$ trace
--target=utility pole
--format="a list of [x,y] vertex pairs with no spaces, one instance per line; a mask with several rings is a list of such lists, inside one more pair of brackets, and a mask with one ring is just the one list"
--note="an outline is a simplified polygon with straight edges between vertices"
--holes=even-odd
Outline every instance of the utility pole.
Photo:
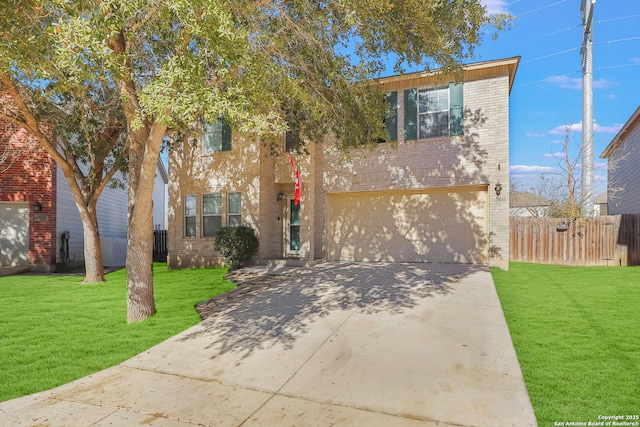
[[597,0],[582,0],[581,7],[583,26],[583,35],[581,51],[582,57],[583,87],[582,140],[582,168],[581,195],[583,212],[592,216],[594,209],[594,182],[593,133],[593,75],[592,52],[593,18],[593,9]]

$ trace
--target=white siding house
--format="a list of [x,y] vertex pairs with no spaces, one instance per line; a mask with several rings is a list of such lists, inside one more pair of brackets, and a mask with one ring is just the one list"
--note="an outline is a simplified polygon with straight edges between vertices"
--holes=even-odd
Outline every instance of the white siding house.
[[640,213],[640,186],[637,185],[640,179],[640,170],[638,166],[640,162],[640,107],[639,106],[599,157],[608,159],[608,215],[629,214],[635,214]]
[[[126,261],[127,233],[127,189],[106,187],[100,197],[97,205],[98,221],[104,266],[124,266]],[[58,166],[56,228],[57,248],[57,262],[62,262],[64,241],[68,235],[68,261],[84,261],[83,244],[83,229],[79,213],[67,182],[59,166]],[[165,229],[165,224],[167,173],[163,164],[160,160],[157,167],[153,196],[153,224],[156,229]]]

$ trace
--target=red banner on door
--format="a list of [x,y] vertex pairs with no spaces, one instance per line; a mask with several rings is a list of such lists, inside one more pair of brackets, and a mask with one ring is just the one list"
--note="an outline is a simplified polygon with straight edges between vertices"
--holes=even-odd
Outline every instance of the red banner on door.
[[294,204],[296,205],[298,204],[300,200],[301,190],[301,182],[298,168],[297,168],[291,155],[289,154],[288,153],[289,161],[294,171],[295,178],[294,179],[294,185],[295,189],[294,198]]

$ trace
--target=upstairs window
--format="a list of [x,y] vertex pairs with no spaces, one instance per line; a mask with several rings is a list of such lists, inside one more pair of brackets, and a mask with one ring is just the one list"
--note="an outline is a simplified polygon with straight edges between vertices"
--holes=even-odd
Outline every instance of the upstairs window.
[[435,89],[424,89],[418,91],[418,138],[421,139],[446,136],[449,136],[449,92],[448,88],[437,88]]
[[214,123],[205,122],[203,128],[203,151],[205,154],[224,151],[230,151],[232,144],[232,134],[231,129],[227,122],[222,118],[217,118]]
[[293,129],[293,128],[285,132],[284,143],[285,141],[285,152],[293,153],[299,151],[300,145],[300,133],[299,129]]
[[405,124],[404,122],[405,139],[407,140],[443,137],[463,134],[464,130],[463,121],[463,99],[462,84],[452,84],[447,87],[420,89],[408,89],[404,91]]

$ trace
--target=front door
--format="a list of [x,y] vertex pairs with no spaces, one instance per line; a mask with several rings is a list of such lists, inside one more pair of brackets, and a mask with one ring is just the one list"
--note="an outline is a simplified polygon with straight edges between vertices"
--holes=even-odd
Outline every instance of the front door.
[[285,224],[285,244],[284,253],[285,257],[298,257],[300,249],[300,203],[295,204],[293,200],[288,200],[285,216],[286,219]]

